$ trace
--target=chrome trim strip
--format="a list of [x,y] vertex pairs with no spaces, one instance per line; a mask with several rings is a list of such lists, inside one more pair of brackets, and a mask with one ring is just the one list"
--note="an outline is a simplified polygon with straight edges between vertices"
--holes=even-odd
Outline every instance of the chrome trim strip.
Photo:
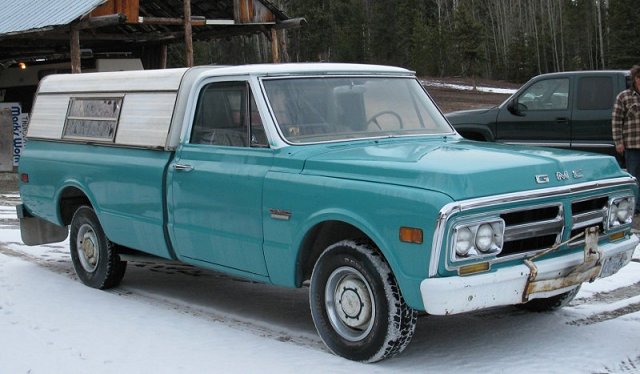
[[558,147],[569,148],[571,147],[571,143],[560,142],[552,143],[529,142],[521,142],[515,141],[513,142],[509,141],[507,142],[503,142],[503,144],[515,145],[526,146],[549,147]]
[[597,143],[599,144],[593,143],[572,143],[572,147],[593,148],[615,148],[615,144],[603,144]]
[[271,208],[273,209],[269,209],[270,215],[272,219],[289,221],[288,220],[291,218],[292,214],[290,211],[279,209],[275,209]]
[[606,214],[606,210],[604,211],[601,210],[597,211],[593,211],[579,214],[572,216],[572,230],[584,228],[597,224],[604,223],[605,218]]
[[537,142],[509,141],[505,141],[504,144],[515,145],[535,146],[548,147],[552,147],[575,148],[579,147],[582,148],[615,148],[615,144],[603,143],[581,143],[553,142]]
[[[446,224],[450,217],[455,213],[474,208],[491,206],[501,204],[565,195],[592,190],[596,190],[626,185],[630,186],[636,184],[636,179],[630,176],[609,179],[591,182],[585,182],[567,186],[555,187],[532,191],[530,190],[519,192],[452,202],[442,207],[437,218],[432,245],[428,276],[433,277],[437,275],[438,263],[443,251],[447,252],[442,246],[444,238]],[[510,259],[509,257],[501,258],[502,262]]]
[[508,242],[534,237],[553,234],[556,235],[561,234],[564,226],[564,219],[559,217],[553,220],[545,221],[537,221],[525,224],[513,226],[510,227],[505,230],[504,241]]

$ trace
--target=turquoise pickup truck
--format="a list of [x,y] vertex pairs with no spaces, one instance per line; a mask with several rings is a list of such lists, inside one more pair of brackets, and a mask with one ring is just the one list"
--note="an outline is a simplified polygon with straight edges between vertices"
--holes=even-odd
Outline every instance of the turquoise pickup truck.
[[517,305],[536,312],[562,307],[576,295],[581,284],[612,275],[629,262],[639,240],[630,232],[637,190],[636,181],[609,156],[540,148],[524,148],[464,140],[448,123],[412,72],[401,68],[344,64],[282,64],[159,70],[48,76],[39,85],[28,130],[28,141],[19,167],[22,205],[18,206],[23,242],[34,245],[64,240],[70,234],[70,253],[80,281],[99,290],[118,285],[125,273],[126,261],[144,256],[184,263],[283,287],[308,287],[312,318],[322,340],[333,353],[356,361],[375,362],[402,352],[414,333],[418,313],[449,315],[504,305]]

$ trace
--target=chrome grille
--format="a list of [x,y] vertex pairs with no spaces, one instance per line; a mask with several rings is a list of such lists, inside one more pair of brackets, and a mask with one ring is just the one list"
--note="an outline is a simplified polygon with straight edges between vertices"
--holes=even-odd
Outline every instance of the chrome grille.
[[554,245],[561,241],[564,228],[564,217],[563,208],[561,204],[550,205],[510,211],[504,213],[499,216],[505,221],[504,245],[503,249],[498,257],[503,257],[526,252],[544,249]]
[[[546,249],[561,242],[565,228],[564,211],[562,204],[549,205],[510,211],[499,215],[505,222],[504,246],[502,251],[498,257],[504,257],[517,254]],[[571,233],[569,237],[573,237],[583,232],[586,228],[595,226],[599,228],[600,235],[604,232],[604,224],[606,219],[608,203],[608,196],[601,196],[592,198],[574,201],[571,204],[571,228]],[[573,246],[584,243],[584,239],[577,239],[569,244]]]
[[[604,232],[604,223],[607,215],[608,201],[608,196],[593,198],[582,200],[572,202],[571,233],[570,237],[573,237],[583,232],[588,227],[598,226],[600,235]],[[583,244],[584,240],[579,240],[571,243],[573,245]]]

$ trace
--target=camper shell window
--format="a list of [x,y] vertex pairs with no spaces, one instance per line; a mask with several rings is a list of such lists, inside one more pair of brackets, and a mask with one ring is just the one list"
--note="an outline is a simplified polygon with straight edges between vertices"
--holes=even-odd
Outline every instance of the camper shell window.
[[72,97],[70,100],[63,133],[63,138],[67,139],[92,140],[113,142],[115,137],[119,117],[122,106],[123,97],[79,98]]

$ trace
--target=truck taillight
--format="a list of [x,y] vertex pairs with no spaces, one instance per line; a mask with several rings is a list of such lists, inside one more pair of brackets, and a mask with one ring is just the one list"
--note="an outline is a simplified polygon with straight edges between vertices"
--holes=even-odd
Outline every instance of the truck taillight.
[[29,183],[29,175],[26,173],[21,173],[21,179],[22,183]]

